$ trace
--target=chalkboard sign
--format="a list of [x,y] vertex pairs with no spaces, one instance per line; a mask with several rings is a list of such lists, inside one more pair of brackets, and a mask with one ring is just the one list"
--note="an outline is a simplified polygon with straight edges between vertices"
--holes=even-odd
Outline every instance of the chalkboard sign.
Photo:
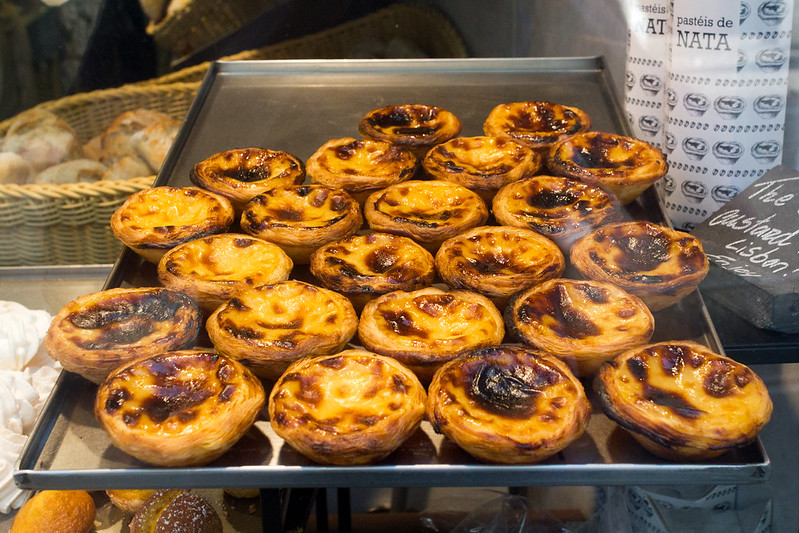
[[711,263],[711,269],[701,288],[702,292],[749,321],[757,327],[791,333],[799,333],[799,171],[780,166],[771,170],[724,205],[691,232],[701,240]]

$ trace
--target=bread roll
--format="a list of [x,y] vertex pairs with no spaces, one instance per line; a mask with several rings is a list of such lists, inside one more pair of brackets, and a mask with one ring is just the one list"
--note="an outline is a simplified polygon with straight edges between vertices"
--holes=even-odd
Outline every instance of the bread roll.
[[107,170],[106,166],[99,162],[88,159],[81,158],[54,165],[42,171],[34,177],[33,183],[42,184],[60,184],[84,182],[93,182],[102,179]]
[[20,114],[13,121],[6,134],[2,147],[2,151],[17,153],[29,162],[37,172],[56,164],[83,156],[83,150],[75,132],[68,123],[50,111],[34,108]]
[[32,165],[28,161],[18,154],[13,152],[0,152],[0,184],[14,184],[23,185],[32,181],[35,176],[36,172]]
[[96,513],[96,509],[94,501],[87,491],[79,490],[74,491],[60,490],[46,490],[37,493],[20,508],[11,526],[10,533],[85,533],[93,529]]

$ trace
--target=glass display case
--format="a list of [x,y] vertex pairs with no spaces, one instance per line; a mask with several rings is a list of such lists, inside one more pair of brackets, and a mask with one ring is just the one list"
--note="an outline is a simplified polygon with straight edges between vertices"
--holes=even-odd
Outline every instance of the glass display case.
[[[73,71],[74,89],[55,89],[40,77],[34,80],[46,108],[76,120],[102,98],[107,118],[155,101],[181,124],[157,174],[120,182],[110,191],[89,185],[60,190],[0,185],[0,252],[0,299],[52,314],[76,297],[110,287],[158,285],[156,269],[114,240],[104,221],[127,194],[154,185],[186,186],[193,163],[211,154],[243,145],[280,145],[304,159],[328,138],[358,134],[357,123],[363,112],[397,101],[433,102],[455,112],[463,122],[463,135],[480,135],[483,118],[495,104],[528,100],[562,101],[589,111],[597,130],[631,134],[623,104],[627,25],[633,3],[620,0],[549,2],[533,0],[506,0],[489,7],[477,2],[430,1],[399,7],[390,2],[332,2],[314,15],[304,1],[231,3],[227,30],[220,17],[216,35],[200,35],[201,23],[186,23],[194,14],[171,15],[188,25],[194,34],[176,35],[180,27],[168,18],[150,19],[137,2],[120,3],[143,17],[124,32],[142,39],[117,81],[91,81],[93,45],[109,38],[107,28],[119,23],[104,2],[70,0],[69,9],[86,13],[96,26],[87,38],[83,64]],[[228,458],[204,467],[172,469],[150,468],[114,449],[92,415],[93,384],[67,371],[59,378],[13,470],[15,482],[26,489],[81,489],[91,491],[98,505],[96,531],[125,531],[127,518],[110,503],[103,489],[168,487],[194,489],[209,499],[222,517],[225,531],[328,530],[328,519],[335,515],[338,531],[446,530],[507,522],[523,532],[530,522],[566,531],[645,530],[679,531],[687,524],[730,523],[728,531],[792,531],[799,523],[799,512],[793,504],[799,489],[793,474],[799,465],[790,443],[799,426],[799,336],[758,328],[719,302],[703,296],[701,289],[668,310],[657,311],[654,341],[691,338],[750,367],[765,381],[775,407],[771,419],[755,442],[710,461],[679,463],[654,458],[618,429],[596,406],[586,433],[574,446],[541,464],[516,466],[486,465],[467,456],[424,422],[418,434],[386,461],[367,467],[320,467],[292,451],[262,419]],[[792,64],[788,79],[783,166],[797,168],[796,76]],[[625,217],[669,224],[661,195],[653,187],[625,210]],[[30,1],[11,3],[30,25],[67,8]],[[1,109],[0,133],[5,134],[13,116],[38,102],[20,99],[16,109]],[[11,66],[19,72],[21,58],[3,54],[4,87],[9,86]],[[84,144],[101,131],[101,125],[75,124]],[[27,253],[24,247],[64,248],[55,255]],[[0,531],[9,530],[15,510],[0,516]],[[26,231],[12,231],[23,212]],[[312,275],[299,267],[294,274],[312,281]],[[249,491],[247,499],[232,496],[236,489]]]

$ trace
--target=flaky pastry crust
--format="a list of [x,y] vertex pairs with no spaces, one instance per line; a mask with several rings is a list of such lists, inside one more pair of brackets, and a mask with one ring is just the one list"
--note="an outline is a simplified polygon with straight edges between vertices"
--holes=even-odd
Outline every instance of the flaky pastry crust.
[[685,341],[667,341],[633,349],[602,365],[595,381],[595,387],[602,408],[608,416],[628,431],[643,446],[655,455],[672,460],[700,460],[715,457],[730,449],[750,443],[769,420],[772,412],[772,402],[763,381],[748,367],[695,342]]
[[492,109],[483,124],[483,132],[488,136],[513,139],[545,155],[555,143],[574,135],[589,130],[592,124],[589,114],[579,108],[546,101],[530,101],[501,104]]
[[492,301],[479,293],[463,290],[443,290],[436,287],[428,287],[413,291],[396,291],[377,297],[366,304],[361,314],[358,329],[359,339],[365,348],[380,354],[393,357],[411,368],[424,383],[429,382],[434,371],[444,363],[469,350],[502,342],[505,332],[502,316]]
[[404,104],[400,105],[391,105],[372,110],[362,117],[358,126],[359,131],[365,138],[389,142],[410,150],[421,156],[432,146],[448,140],[458,135],[463,127],[460,121],[452,112],[440,107],[422,104]]
[[329,140],[306,160],[306,172],[312,183],[318,183],[330,187],[343,189],[361,201],[373,191],[412,178],[417,171],[419,160],[413,153],[396,144],[385,141],[345,137]]
[[336,354],[302,359],[292,364],[274,386],[269,397],[269,418],[274,431],[290,445],[308,458],[323,464],[352,465],[372,463],[381,460],[395,450],[416,431],[423,417],[426,398],[425,390],[412,371],[394,359],[358,349],[349,349]]
[[549,354],[517,345],[506,344],[473,350],[447,363],[435,374],[428,391],[427,416],[436,431],[445,435],[472,456],[484,462],[515,464],[540,462],[564,449],[583,434],[591,414],[591,407],[581,384],[563,361]]
[[597,228],[574,244],[570,254],[571,262],[584,277],[612,283],[641,298],[653,312],[672,305],[693,291],[706,275],[710,266],[700,240],[687,233],[647,221],[634,221],[609,224]]
[[520,341],[569,361],[578,377],[593,376],[603,362],[626,350],[648,343],[654,332],[655,324],[653,316],[641,299],[624,291],[616,286],[605,282],[562,279],[549,280],[520,292],[514,296],[505,311],[506,325],[510,333]]
[[110,226],[114,236],[146,260],[156,264],[167,250],[184,242],[209,235],[226,232],[235,220],[233,207],[227,198],[196,187],[178,187],[162,186],[143,190],[132,194],[111,216]]
[[491,298],[501,307],[512,294],[523,289],[550,279],[560,277],[565,268],[565,258],[554,242],[533,230],[504,226],[480,226],[449,239],[442,244],[435,257],[436,270],[446,284],[452,288],[473,290]]
[[257,196],[245,207],[241,217],[241,228],[247,233],[275,243],[282,247],[296,264],[307,264],[311,253],[319,247],[334,240],[346,238],[354,233],[362,226],[363,222],[360,205],[345,191],[318,184],[276,187]]
[[457,137],[436,146],[427,153],[422,160],[423,169],[435,179],[455,182],[477,192],[488,203],[497,190],[508,183],[533,175],[540,170],[542,163],[542,155],[530,148],[511,139],[485,136]]
[[256,196],[276,186],[296,184],[301,184],[305,178],[305,170],[301,161],[286,151],[249,147],[219,152],[195,164],[190,174],[190,180],[194,185],[226,197],[230,200],[237,212],[241,211],[247,202]]
[[293,267],[293,262],[279,246],[265,240],[243,234],[225,233],[193,240],[177,246],[166,253],[159,262],[157,270],[159,279],[164,286],[187,294],[200,303],[205,313],[209,314],[230,298],[248,289],[288,279]]
[[270,285],[255,288],[240,294],[219,307],[207,320],[206,327],[210,340],[218,352],[242,362],[258,376],[273,380],[283,373],[290,363],[304,356],[329,354],[339,351],[350,341],[357,329],[358,317],[351,303],[346,297],[331,290],[296,280],[287,280]]
[[314,277],[325,287],[344,294],[353,299],[356,309],[361,309],[365,303],[374,296],[398,290],[413,290],[422,288],[431,284],[435,276],[435,267],[433,255],[410,238],[386,233],[370,233],[355,235],[329,243],[321,247],[311,255],[310,270]]
[[615,195],[597,186],[587,184],[569,178],[545,175],[538,175],[510,183],[499,190],[492,201],[492,212],[497,221],[504,225],[531,229],[546,236],[555,242],[566,254],[575,241],[600,225],[621,220],[622,216],[621,205]]
[[593,185],[608,189],[616,195],[623,205],[630,204],[646,189],[665,175],[668,170],[668,164],[664,155],[660,149],[642,140],[607,132],[588,131],[569,138],[552,147],[547,160],[547,167],[551,173],[572,178]]
[[488,218],[488,210],[485,203],[478,194],[459,184],[438,180],[409,180],[386,188],[371,194],[364,203],[364,215],[372,231],[392,233],[409,237],[418,242],[434,253],[443,241],[464,231],[485,223]]
[[95,416],[116,447],[142,461],[153,465],[174,467],[206,464],[221,456],[249,430],[265,402],[265,392],[259,380],[239,362],[212,352],[200,350],[181,350],[140,358],[117,368],[98,388],[94,409]]
[[53,319],[44,339],[44,345],[50,356],[59,361],[66,370],[76,373],[95,383],[99,383],[115,368],[134,359],[167,351],[186,349],[194,346],[202,326],[202,313],[198,303],[183,293],[159,287],[115,288],[80,296],[62,307]]

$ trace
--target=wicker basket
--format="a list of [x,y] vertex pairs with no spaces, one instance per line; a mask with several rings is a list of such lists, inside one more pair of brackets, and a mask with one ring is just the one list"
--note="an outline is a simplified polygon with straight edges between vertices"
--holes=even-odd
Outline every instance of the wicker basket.
[[[113,237],[109,224],[111,214],[131,193],[150,187],[154,176],[126,180],[63,184],[0,185],[0,266],[75,264],[99,264],[114,262],[122,248],[121,243]],[[82,144],[101,132],[122,112],[142,108],[160,111],[180,120],[184,118],[199,87],[199,83],[180,83],[171,85],[132,86],[82,93],[43,103],[36,106],[53,112],[68,122],[75,130]],[[0,122],[0,139],[4,136],[12,122],[13,118]]]
[[146,30],[159,47],[177,57],[188,55],[209,45],[241,28],[245,24],[277,4],[277,0],[191,0],[182,8],[168,15],[160,21],[148,25]]
[[[252,50],[248,50],[224,57],[219,60],[317,59],[353,58],[359,45],[380,40],[385,42],[397,37],[413,43],[428,58],[462,58],[468,56],[464,42],[451,23],[441,12],[423,5],[402,3],[392,5],[365,16],[313,34]],[[144,81],[140,84],[155,84],[202,81],[211,63],[205,62],[153,79]]]

